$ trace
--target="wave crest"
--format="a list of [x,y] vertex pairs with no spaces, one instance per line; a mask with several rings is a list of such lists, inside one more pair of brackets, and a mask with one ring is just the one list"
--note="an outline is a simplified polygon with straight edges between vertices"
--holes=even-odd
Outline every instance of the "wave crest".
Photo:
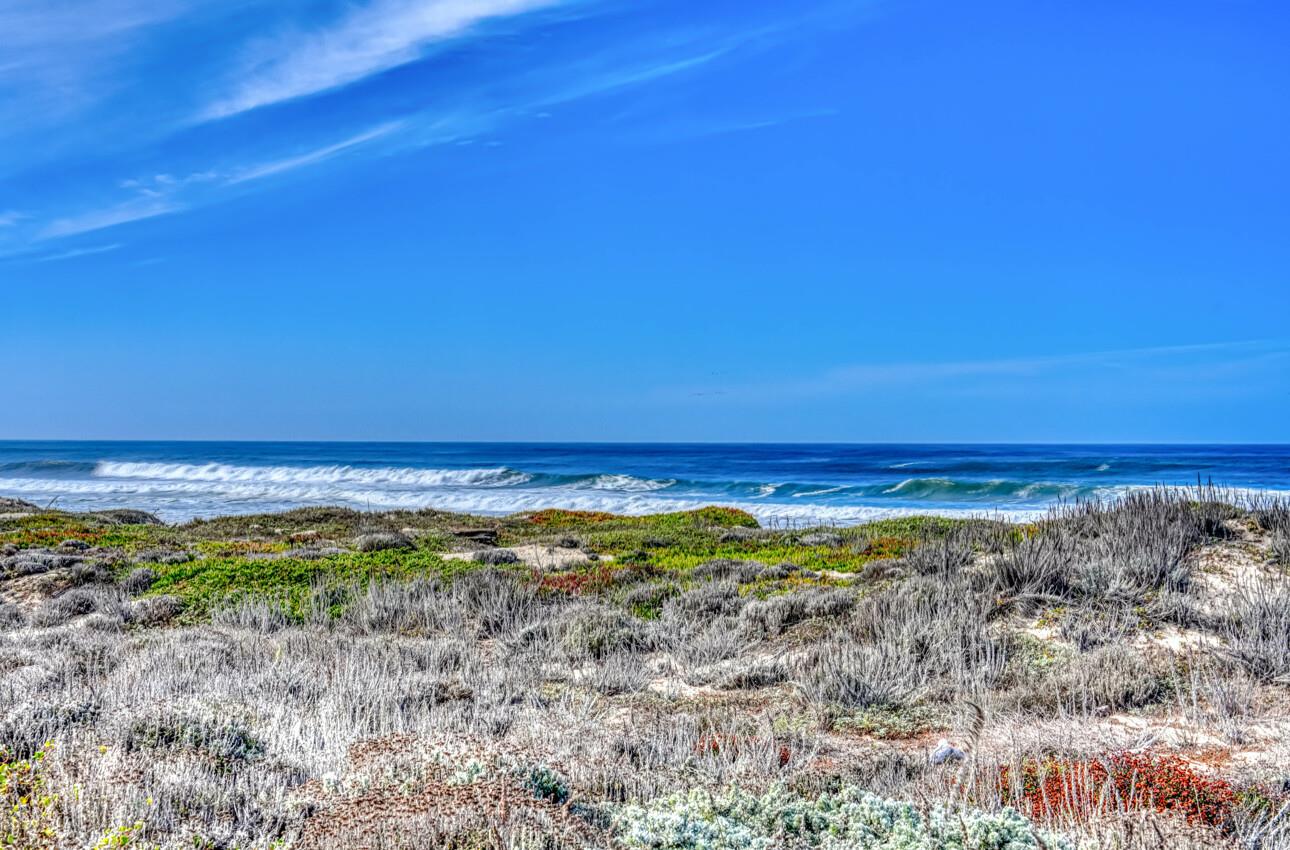
[[572,487],[623,492],[651,492],[669,488],[677,483],[675,479],[647,479],[621,474],[602,474],[593,477],[589,480],[583,479],[573,482]]
[[160,481],[326,485],[393,485],[411,487],[467,486],[472,487],[507,487],[526,483],[533,479],[530,474],[504,467],[476,469],[423,469],[400,467],[359,467],[340,465],[301,467],[279,466],[242,466],[214,463],[201,464],[124,462],[102,461],[96,465],[92,475],[97,478],[118,478]]

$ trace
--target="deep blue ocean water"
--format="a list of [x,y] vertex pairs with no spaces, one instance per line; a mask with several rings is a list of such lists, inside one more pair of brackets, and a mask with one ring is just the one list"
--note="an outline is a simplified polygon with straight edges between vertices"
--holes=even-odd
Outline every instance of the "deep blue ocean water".
[[52,442],[0,441],[0,494],[68,509],[141,508],[173,521],[218,514],[268,511],[308,505],[337,504],[372,510],[427,507],[491,514],[552,507],[644,514],[720,503],[748,509],[765,523],[852,523],[875,517],[919,512],[1026,517],[1066,500],[1113,497],[1139,486],[1193,486],[1207,480],[1246,495],[1255,490],[1290,494],[1290,446],[999,445],[657,444],[118,442]]

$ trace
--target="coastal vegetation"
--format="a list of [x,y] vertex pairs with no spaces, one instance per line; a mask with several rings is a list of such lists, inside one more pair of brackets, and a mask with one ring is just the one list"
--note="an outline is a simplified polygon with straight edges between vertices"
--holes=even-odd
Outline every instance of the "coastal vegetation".
[[905,516],[844,528],[763,528],[749,515],[726,507],[640,517],[556,510],[484,518],[429,510],[374,513],[327,507],[166,525],[136,510],[73,514],[0,499],[0,848],[402,848],[903,848],[971,850],[1290,847],[1290,504],[1267,498],[1249,504],[1207,488],[1131,492],[1118,501],[1070,504],[1031,524]]

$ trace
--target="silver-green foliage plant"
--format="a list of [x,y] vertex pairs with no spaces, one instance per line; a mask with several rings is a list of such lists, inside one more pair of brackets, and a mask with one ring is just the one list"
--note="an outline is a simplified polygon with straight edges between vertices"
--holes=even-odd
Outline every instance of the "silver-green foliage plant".
[[991,813],[970,809],[936,806],[923,812],[908,803],[889,800],[851,786],[813,800],[796,797],[777,785],[762,797],[735,789],[716,796],[697,790],[664,798],[648,804],[623,806],[618,813],[617,832],[626,846],[651,850],[771,850],[775,848],[809,848],[821,850],[1075,850],[1072,842],[1040,830],[1011,808]]

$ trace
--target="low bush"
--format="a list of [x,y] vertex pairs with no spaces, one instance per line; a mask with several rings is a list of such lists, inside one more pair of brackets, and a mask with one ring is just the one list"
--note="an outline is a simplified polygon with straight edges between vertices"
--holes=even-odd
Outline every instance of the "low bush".
[[737,614],[744,606],[745,600],[740,596],[737,584],[733,580],[700,584],[668,600],[664,605],[664,613],[669,612],[708,617]]
[[62,625],[74,618],[92,613],[101,608],[100,597],[90,590],[78,588],[63,593],[43,603],[34,615],[35,622],[39,625],[48,627]]
[[623,598],[624,605],[638,616],[647,617],[652,617],[658,614],[664,602],[681,592],[675,584],[666,583],[637,585],[628,589]]
[[128,594],[135,595],[142,593],[148,590],[158,578],[158,574],[154,569],[147,567],[138,567],[133,570],[119,583],[121,588]]
[[169,712],[134,720],[125,731],[122,743],[127,752],[144,749],[171,751],[191,751],[208,756],[219,766],[227,767],[231,762],[252,760],[262,757],[265,752],[264,744],[238,722]]
[[1240,585],[1229,601],[1220,626],[1225,640],[1222,653],[1242,666],[1253,676],[1264,683],[1290,677],[1290,578],[1278,576],[1260,579]]
[[16,629],[22,627],[26,622],[26,617],[21,608],[14,603],[0,603],[0,629]]
[[946,720],[934,709],[925,705],[904,706],[873,706],[836,719],[834,725],[837,730],[853,732],[881,740],[903,740],[912,739],[943,726]]
[[740,584],[752,582],[757,579],[765,567],[761,562],[724,558],[718,558],[701,563],[695,567],[692,574],[694,578],[705,580],[732,580]]
[[559,644],[566,656],[575,661],[603,659],[612,653],[642,649],[646,643],[640,622],[618,609],[596,605],[585,605],[563,612],[556,621],[555,630],[559,636]]
[[483,564],[497,566],[520,563],[521,559],[517,554],[509,549],[498,548],[479,550],[472,555],[472,561]]
[[388,550],[406,550],[414,548],[414,544],[412,540],[400,532],[375,532],[359,535],[353,542],[353,548],[360,552],[372,552]]
[[742,620],[755,630],[770,636],[781,634],[785,629],[808,619],[838,617],[850,611],[856,604],[855,592],[814,588],[770,597],[763,600],[753,600],[746,605],[741,614]]
[[927,677],[899,647],[886,643],[860,644],[844,639],[835,639],[812,647],[802,667],[798,683],[807,697],[816,704],[843,711],[876,707],[897,707],[911,701],[925,684]]
[[1106,645],[1079,655],[1062,654],[1060,649],[1047,658],[1030,656],[1028,668],[1018,671],[1022,696],[1021,705],[1031,710],[1050,711],[1060,710],[1087,716],[1104,712],[1147,707],[1168,701],[1175,693],[1174,668],[1167,656],[1137,649],[1127,644]]
[[126,613],[126,621],[135,624],[145,626],[155,626],[170,622],[183,611],[183,602],[176,597],[171,595],[159,595],[136,600],[130,603]]

